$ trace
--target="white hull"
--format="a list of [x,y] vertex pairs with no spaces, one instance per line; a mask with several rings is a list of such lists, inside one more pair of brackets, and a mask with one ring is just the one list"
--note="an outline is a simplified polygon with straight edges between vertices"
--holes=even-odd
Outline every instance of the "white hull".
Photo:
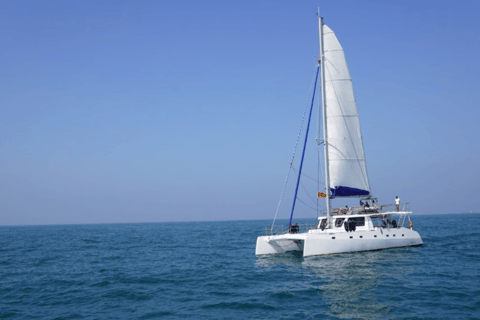
[[291,251],[303,251],[303,257],[342,253],[382,250],[383,249],[413,246],[421,246],[423,243],[419,233],[409,228],[402,227],[398,228],[375,228],[371,230],[358,230],[354,232],[345,232],[339,231],[314,229],[304,233],[275,235],[269,236],[261,236],[257,238],[256,251],[256,255],[261,255],[283,253]]

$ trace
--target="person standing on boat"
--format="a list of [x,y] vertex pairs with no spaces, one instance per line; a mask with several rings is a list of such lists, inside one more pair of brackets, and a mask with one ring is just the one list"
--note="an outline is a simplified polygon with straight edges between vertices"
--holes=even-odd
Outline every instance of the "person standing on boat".
[[395,203],[396,207],[396,211],[399,212],[400,200],[401,199],[397,196],[396,195]]

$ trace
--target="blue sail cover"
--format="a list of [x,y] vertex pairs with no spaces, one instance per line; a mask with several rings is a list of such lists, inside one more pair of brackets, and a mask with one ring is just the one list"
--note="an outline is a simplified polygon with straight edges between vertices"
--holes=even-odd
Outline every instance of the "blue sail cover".
[[338,186],[334,188],[330,188],[332,197],[347,197],[362,196],[366,196],[370,194],[369,190],[365,190],[354,188],[342,186]]

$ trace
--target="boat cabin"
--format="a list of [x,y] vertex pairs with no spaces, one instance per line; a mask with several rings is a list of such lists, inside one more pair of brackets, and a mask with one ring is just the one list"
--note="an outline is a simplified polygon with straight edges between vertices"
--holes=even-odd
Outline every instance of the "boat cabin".
[[331,218],[332,225],[330,229],[327,228],[327,217],[320,217],[318,225],[314,230],[324,231],[326,229],[330,232],[346,232],[363,231],[390,228],[398,228],[403,226],[406,217],[408,213],[374,213],[370,214],[355,214],[347,215],[343,214],[333,215]]

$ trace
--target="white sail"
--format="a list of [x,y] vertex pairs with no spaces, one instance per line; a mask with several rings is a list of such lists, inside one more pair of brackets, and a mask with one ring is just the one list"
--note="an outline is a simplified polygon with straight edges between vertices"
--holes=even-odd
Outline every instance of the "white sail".
[[352,82],[345,58],[343,49],[334,33],[327,25],[323,26],[325,76],[326,116],[328,139],[328,162],[330,177],[330,188],[334,189],[332,193],[333,196],[351,196],[368,195],[370,191],[359,119],[353,89]]

